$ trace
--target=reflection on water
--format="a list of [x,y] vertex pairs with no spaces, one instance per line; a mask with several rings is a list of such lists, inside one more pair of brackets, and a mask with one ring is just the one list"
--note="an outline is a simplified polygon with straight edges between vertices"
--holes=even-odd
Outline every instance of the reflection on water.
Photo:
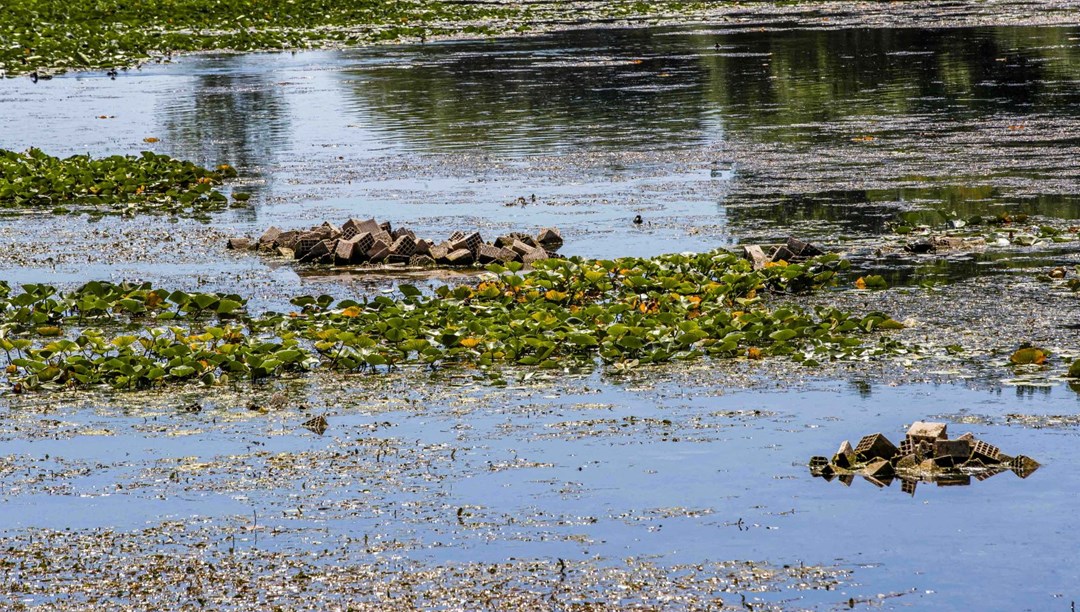
[[[970,486],[972,481],[981,482],[999,474],[1010,471],[1020,478],[1025,479],[1034,473],[1039,467],[1026,469],[1018,468],[1008,469],[1004,467],[993,467],[963,472],[953,472],[930,476],[890,476],[879,478],[868,476],[859,477],[877,488],[890,488],[895,481],[899,481],[899,490],[914,497],[920,483],[941,487]],[[856,481],[856,475],[851,473],[844,474],[813,474],[813,476],[828,482],[836,481],[846,486],[850,486]]]
[[661,37],[651,30],[595,30],[559,34],[535,39],[411,47],[379,62],[363,63],[343,75],[344,83],[356,98],[355,111],[381,128],[388,137],[407,139],[416,150],[483,148],[498,152],[544,153],[580,147],[621,148],[666,147],[704,141],[718,136],[717,126],[708,120],[709,102],[704,95],[700,57],[682,38]]
[[728,110],[727,129],[758,129],[766,125],[783,128],[768,134],[781,140],[803,132],[801,124],[837,121],[854,116],[932,115],[952,120],[994,113],[1030,113],[1073,114],[1080,103],[1080,92],[1075,87],[1080,47],[1070,29],[997,28],[930,30],[902,29],[869,29],[740,34],[721,40],[735,49],[761,57],[759,63],[733,59],[720,54],[701,58],[708,71],[708,95],[716,104]]
[[987,223],[1004,214],[1062,220],[1080,219],[1080,195],[1066,194],[1016,195],[995,186],[942,185],[929,187],[883,189],[844,190],[810,193],[753,195],[736,193],[725,200],[728,218],[732,224],[754,230],[744,237],[744,242],[777,241],[786,236],[792,227],[806,227],[808,237],[826,237],[837,234],[880,234],[889,232],[897,225],[941,227],[954,218],[972,224]]
[[[174,148],[185,152],[187,158],[198,164],[211,167],[218,164],[227,163],[241,170],[246,178],[261,178],[261,168],[276,163],[281,149],[290,137],[292,115],[280,88],[272,81],[273,73],[245,71],[242,66],[243,58],[223,57],[221,61],[228,70],[212,71],[193,77],[188,88],[173,97],[160,99],[154,113],[160,120],[165,139]],[[257,197],[263,186],[260,181],[250,181],[243,189]]]
[[902,115],[968,118],[989,113],[1075,115],[1080,104],[1080,89],[1074,86],[1080,72],[1080,44],[1068,28],[955,29],[944,30],[880,29],[714,33],[681,29],[606,30],[578,31],[525,40],[449,44],[406,48],[378,61],[363,62],[346,73],[345,83],[356,100],[354,110],[393,137],[407,139],[416,150],[482,147],[496,151],[539,152],[585,144],[596,147],[689,146],[733,132],[741,136],[785,140],[820,135],[806,125],[838,121],[851,116]]
[[873,274],[882,276],[890,286],[950,283],[995,274],[1012,274],[1034,277],[1034,270],[1047,270],[1068,262],[1075,253],[1075,246],[1070,247],[1042,248],[1036,251],[1028,250],[1014,250],[961,252],[944,257],[934,256],[916,256],[901,254],[885,257],[873,257],[866,259],[857,255],[850,257],[858,270],[857,275]]

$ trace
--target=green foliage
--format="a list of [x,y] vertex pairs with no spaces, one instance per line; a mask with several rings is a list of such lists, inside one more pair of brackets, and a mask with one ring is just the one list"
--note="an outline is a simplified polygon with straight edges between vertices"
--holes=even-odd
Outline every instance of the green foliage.
[[438,0],[416,0],[389,2],[372,0],[144,0],[128,2],[120,0],[5,0],[0,16],[0,74],[52,73],[75,69],[104,69],[125,67],[175,52],[207,50],[264,50],[334,46],[459,33],[483,35],[525,30],[538,19],[575,19],[575,15],[598,18],[688,9],[686,3],[665,1],[647,3],[624,0],[600,3],[592,9],[557,2],[549,6],[527,3],[473,3]]
[[188,162],[149,152],[136,156],[113,156],[97,159],[84,155],[62,159],[48,155],[36,148],[20,153],[0,149],[0,206],[14,208],[50,208],[56,210],[88,210],[95,213],[127,213],[151,211],[197,214],[224,208],[228,205],[227,198],[215,189],[224,179],[237,176],[235,170],[224,165],[215,170],[209,170]]
[[198,380],[206,385],[239,378],[255,380],[318,367],[343,372],[379,371],[411,363],[435,368],[453,364],[482,369],[511,365],[556,368],[599,361],[623,369],[637,365],[703,357],[784,356],[809,365],[832,359],[863,358],[901,348],[887,340],[865,347],[858,336],[903,326],[879,312],[857,317],[826,307],[809,313],[794,307],[767,308],[762,296],[771,292],[809,291],[829,283],[848,262],[829,255],[805,263],[755,270],[745,261],[723,250],[709,253],[611,260],[555,259],[538,262],[534,270],[522,274],[520,265],[489,266],[490,277],[474,286],[440,287],[430,296],[409,285],[400,286],[401,299],[386,296],[336,302],[329,296],[299,296],[291,302],[301,310],[286,315],[271,312],[249,317],[241,296],[160,290],[150,286],[93,282],[65,294],[47,285],[25,285],[17,295],[0,282],[0,347],[7,361],[9,379],[20,391],[55,385],[78,386],[105,384],[124,389]]
[[1073,378],[1080,378],[1080,359],[1075,359],[1070,365],[1068,372],[1068,377]]

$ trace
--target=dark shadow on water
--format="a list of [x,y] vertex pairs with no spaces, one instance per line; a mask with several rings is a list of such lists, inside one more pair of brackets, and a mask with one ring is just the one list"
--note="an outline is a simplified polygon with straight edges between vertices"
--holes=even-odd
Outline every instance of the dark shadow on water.
[[853,276],[881,275],[891,287],[901,286],[946,284],[995,275],[1018,275],[1034,277],[1038,271],[1043,271],[1065,264],[1077,255],[1080,245],[1074,245],[1069,247],[1033,250],[1029,249],[1016,249],[973,251],[942,255],[920,255],[898,254],[887,257],[868,257],[852,256]]

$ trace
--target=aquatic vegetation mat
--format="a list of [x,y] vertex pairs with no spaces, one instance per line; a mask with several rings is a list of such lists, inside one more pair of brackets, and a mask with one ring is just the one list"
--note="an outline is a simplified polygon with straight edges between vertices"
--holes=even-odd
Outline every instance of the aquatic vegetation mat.
[[214,188],[225,180],[236,176],[236,171],[226,164],[211,170],[161,154],[147,151],[138,156],[112,156],[96,159],[88,155],[76,155],[63,159],[49,155],[37,149],[30,149],[24,152],[0,150],[0,207],[22,209],[45,209],[60,213],[73,211],[97,214],[131,214],[139,212],[157,212],[194,215],[222,209],[229,205],[228,197]]
[[0,18],[0,73],[9,75],[32,74],[35,78],[74,69],[111,69],[124,67],[175,52],[207,50],[266,50],[369,43],[406,37],[420,38],[459,33],[478,35],[527,29],[535,19],[604,17],[649,14],[668,9],[688,6],[682,2],[638,3],[623,1],[580,6],[558,3],[552,7],[522,3],[461,3],[430,0],[391,3],[368,0],[328,1],[297,3],[290,0],[255,1],[251,0],[154,2],[125,3],[114,0],[58,3],[46,0],[10,0]]
[[329,295],[295,297],[293,312],[248,315],[244,297],[233,294],[168,291],[150,286],[92,282],[65,294],[48,285],[24,285],[22,293],[12,294],[9,285],[0,283],[0,348],[13,391],[98,384],[134,390],[166,383],[198,380],[204,384],[282,376],[318,368],[344,372],[380,372],[411,364],[437,369],[456,364],[474,370],[496,384],[505,383],[503,365],[558,369],[601,362],[619,371],[645,364],[706,357],[759,359],[778,355],[809,366],[836,359],[862,359],[908,351],[902,344],[878,334],[876,343],[864,343],[863,336],[904,326],[880,312],[857,316],[824,306],[808,312],[793,305],[769,308],[766,295],[807,292],[830,284],[847,263],[836,255],[824,255],[799,264],[774,264],[754,271],[750,262],[722,249],[709,253],[609,260],[551,259],[537,261],[526,273],[520,263],[488,266],[489,275],[474,286],[440,287],[429,295],[410,285],[398,285],[399,299],[384,295],[336,301]]
[[857,474],[878,487],[887,487],[896,479],[901,480],[901,490],[914,496],[918,483],[922,482],[933,483],[939,486],[966,486],[971,484],[971,478],[982,481],[1000,473],[1011,470],[1021,478],[1027,478],[1041,466],[1038,462],[1024,455],[1011,456],[1001,452],[999,448],[976,438],[968,432],[953,440],[947,438],[947,423],[919,422],[911,424],[904,439],[897,447],[880,432],[864,436],[854,448],[847,440],[843,442],[831,460],[823,456],[813,456],[808,464],[812,475],[829,481],[836,479],[849,486]]

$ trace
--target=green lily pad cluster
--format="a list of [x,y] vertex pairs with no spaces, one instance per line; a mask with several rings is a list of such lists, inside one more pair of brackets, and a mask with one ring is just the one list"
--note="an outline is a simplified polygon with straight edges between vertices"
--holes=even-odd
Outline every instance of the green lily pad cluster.
[[0,74],[11,76],[22,74],[49,75],[67,70],[120,68],[176,52],[207,50],[265,50],[358,44],[409,37],[416,38],[461,33],[482,35],[525,30],[537,21],[581,17],[623,16],[686,8],[685,3],[623,0],[585,5],[518,3],[470,3],[427,0],[408,2],[384,2],[376,0],[187,0],[124,2],[120,0],[67,0],[7,0],[0,14]]
[[723,250],[700,254],[665,255],[649,259],[584,260],[580,258],[543,260],[526,273],[519,264],[489,266],[490,275],[474,286],[440,287],[429,295],[410,285],[399,285],[400,296],[336,301],[328,295],[294,298],[295,312],[248,315],[245,300],[236,295],[183,293],[136,285],[95,282],[63,294],[46,285],[26,285],[17,296],[0,284],[0,348],[6,353],[8,381],[19,391],[57,385],[78,386],[106,384],[119,388],[137,388],[196,379],[208,384],[243,378],[254,380],[317,368],[346,372],[377,371],[415,363],[433,368],[456,365],[487,371],[494,382],[502,381],[502,365],[557,368],[601,362],[620,369],[645,364],[704,357],[757,359],[780,355],[808,365],[839,358],[863,358],[905,349],[886,337],[867,347],[860,336],[903,326],[880,312],[857,317],[827,307],[808,312],[793,306],[768,307],[763,295],[809,291],[831,283],[848,262],[832,254],[801,263],[753,270],[749,262]]
[[78,155],[62,159],[33,148],[22,153],[0,149],[0,207],[50,209],[57,212],[86,211],[97,214],[114,213],[127,214],[154,211],[175,214],[199,214],[221,209],[229,205],[227,197],[215,188],[225,180],[236,176],[236,170],[224,164],[213,171],[191,163],[148,151],[136,156],[113,156],[102,158]]

